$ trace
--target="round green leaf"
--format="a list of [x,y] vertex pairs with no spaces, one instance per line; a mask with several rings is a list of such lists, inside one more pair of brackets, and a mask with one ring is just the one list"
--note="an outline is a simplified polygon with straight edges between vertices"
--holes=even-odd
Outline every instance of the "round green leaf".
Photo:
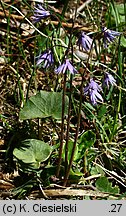
[[21,146],[19,148],[15,148],[13,152],[13,155],[20,161],[27,164],[32,164],[34,168],[39,168],[41,162],[46,161],[49,157],[51,153],[51,147],[46,143],[42,141],[33,139],[29,139],[22,141]]
[[[61,119],[62,113],[62,93],[57,92],[53,92],[41,91],[40,92],[30,98],[25,105],[24,108],[20,111],[19,116],[21,120],[32,119],[37,118],[41,118],[52,117],[56,119]],[[67,114],[68,106],[68,102],[69,100],[67,96],[65,98],[65,114]]]

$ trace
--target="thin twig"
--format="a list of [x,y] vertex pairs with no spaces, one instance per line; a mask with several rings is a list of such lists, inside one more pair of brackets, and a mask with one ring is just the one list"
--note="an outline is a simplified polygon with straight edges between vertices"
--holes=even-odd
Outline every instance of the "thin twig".
[[55,197],[56,196],[61,196],[59,197],[64,196],[84,196],[99,197],[103,197],[101,198],[105,197],[103,198],[107,197],[111,197],[109,196],[116,198],[120,196],[119,194],[112,194],[105,192],[101,192],[92,190],[76,189],[55,189],[57,190],[53,189],[49,189],[51,190],[44,190],[44,192],[47,196],[51,196]]
[[[93,30],[93,29],[90,28],[79,24],[77,23],[74,24],[74,29],[77,28],[82,31],[89,32]],[[73,24],[74,23],[71,23],[61,22],[61,26],[68,28],[72,28]],[[15,19],[21,21],[24,17],[18,15],[12,14],[10,14],[10,18],[11,17]],[[58,26],[59,22],[60,21],[50,20],[49,19],[49,23],[54,25],[57,26]],[[1,12],[0,10],[0,16],[4,17],[5,16],[4,12]],[[8,17],[9,16],[9,12],[5,10],[6,16]],[[34,28],[33,25],[32,27]]]

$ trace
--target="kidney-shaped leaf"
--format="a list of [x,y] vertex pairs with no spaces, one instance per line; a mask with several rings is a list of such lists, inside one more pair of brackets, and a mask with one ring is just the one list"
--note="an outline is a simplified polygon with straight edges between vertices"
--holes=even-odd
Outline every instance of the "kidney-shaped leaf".
[[35,168],[39,168],[41,162],[46,161],[49,157],[51,153],[52,150],[50,146],[46,143],[42,141],[34,139],[29,139],[22,141],[21,146],[19,148],[15,148],[13,152],[13,155],[20,161],[26,164],[33,164],[31,165]]
[[[30,97],[30,98],[27,102],[24,107],[20,112],[19,116],[21,120],[31,119],[36,118],[41,118],[52,117],[56,119],[60,119],[61,118],[62,110],[62,93],[57,92],[53,92],[41,91],[34,96]],[[68,98],[66,95],[65,100],[65,114],[67,114],[68,104]]]

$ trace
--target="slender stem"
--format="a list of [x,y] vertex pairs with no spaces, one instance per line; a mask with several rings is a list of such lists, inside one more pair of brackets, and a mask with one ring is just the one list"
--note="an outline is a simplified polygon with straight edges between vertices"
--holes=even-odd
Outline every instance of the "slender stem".
[[35,76],[34,67],[33,70],[31,74],[30,79],[28,84],[26,98],[26,103],[28,100],[29,92],[31,85],[34,74]]
[[69,175],[73,160],[76,147],[76,145],[78,137],[80,125],[81,111],[82,106],[82,102],[83,88],[83,84],[84,80],[82,76],[81,88],[80,93],[80,100],[79,107],[78,118],[76,132],[74,142],[71,156],[69,166],[68,164],[68,168],[64,179],[64,183],[63,186],[66,186],[68,179]]
[[60,143],[59,154],[59,158],[57,170],[56,176],[58,177],[59,175],[60,169],[62,158],[62,151],[63,147],[64,133],[64,114],[65,104],[65,100],[66,86],[66,74],[65,72],[64,77],[63,89],[62,104],[62,117],[61,132]]
[[[78,137],[80,125],[81,112],[82,106],[83,90],[84,76],[83,76],[87,68],[88,67],[85,67],[82,77],[82,79],[80,91],[80,101],[79,106],[78,117],[76,130],[74,142],[71,156],[67,171],[65,174],[64,181],[63,187],[64,186],[66,186],[68,179],[71,167],[72,167],[72,164],[73,160],[76,147]],[[88,66],[89,59],[91,54],[91,49],[90,52],[87,60],[87,64]],[[91,48],[92,50],[93,42],[94,42],[93,40]]]
[[[72,94],[72,79],[73,77],[71,73],[70,80],[70,88],[69,103],[68,112],[67,127],[66,138],[65,153],[65,176],[67,175],[68,161],[68,148],[69,138],[70,122],[71,114],[71,110],[72,96],[71,98]],[[73,47],[71,41],[72,43],[72,38],[74,26],[74,24],[76,20],[77,12],[77,8],[79,1],[80,0],[77,0],[76,8],[75,11],[75,15],[72,25],[71,33],[70,34],[68,48],[66,52],[67,55],[67,51],[68,53],[71,45],[72,55],[73,53]],[[73,54],[72,56],[72,64],[73,62]],[[65,178],[64,179],[65,181]]]
[[43,126],[43,122],[44,124],[43,120],[38,118],[38,139],[41,140],[42,138]]
[[[118,115],[120,111],[121,103],[122,93],[122,89],[120,88],[119,90],[118,103],[117,110],[116,108],[116,113],[114,121],[114,125],[113,130],[111,137],[111,141],[112,140],[116,132],[117,128]],[[118,54],[118,74],[121,80],[122,80],[123,67],[122,64],[123,66],[122,61],[123,63],[123,57],[120,46],[120,39],[122,38],[119,38]],[[120,87],[122,87],[120,86],[122,85],[120,81],[119,86]]]
[[[58,177],[59,175],[61,163],[62,157],[63,142],[64,138],[64,115],[65,101],[66,85],[66,74],[65,72],[64,79],[63,93],[62,102],[62,119],[61,134],[60,148],[59,151],[59,159],[57,171],[56,176]],[[76,17],[76,11],[75,13],[75,18],[72,25],[71,34],[70,34],[68,47],[66,51],[65,55],[66,57],[68,53],[71,45],[71,43],[73,32],[74,24]],[[69,105],[68,112],[69,117],[67,127],[67,135],[69,134],[70,122],[70,117],[71,101],[69,101]],[[64,15],[68,5],[69,0],[66,0],[65,3],[62,13],[62,15]],[[67,142],[67,153],[65,155],[66,160],[65,158],[66,162],[67,161],[68,149],[68,143],[69,137],[68,135]],[[72,77],[71,79],[71,84],[72,82]],[[77,2],[78,5],[79,0]],[[77,12],[77,8],[76,6],[76,10]]]
[[68,112],[67,127],[66,137],[65,152],[65,174],[67,172],[68,160],[68,149],[69,135],[70,125],[71,111],[72,97],[71,98],[72,94],[71,96],[72,90],[72,79],[73,77],[71,73],[70,82],[70,88],[69,103]]

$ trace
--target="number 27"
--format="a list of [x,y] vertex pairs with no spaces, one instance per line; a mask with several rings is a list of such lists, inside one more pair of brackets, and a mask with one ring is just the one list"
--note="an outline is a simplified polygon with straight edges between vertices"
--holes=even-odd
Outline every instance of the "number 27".
[[112,208],[111,212],[120,212],[120,211],[122,204],[111,204],[112,207],[113,205],[113,210]]

